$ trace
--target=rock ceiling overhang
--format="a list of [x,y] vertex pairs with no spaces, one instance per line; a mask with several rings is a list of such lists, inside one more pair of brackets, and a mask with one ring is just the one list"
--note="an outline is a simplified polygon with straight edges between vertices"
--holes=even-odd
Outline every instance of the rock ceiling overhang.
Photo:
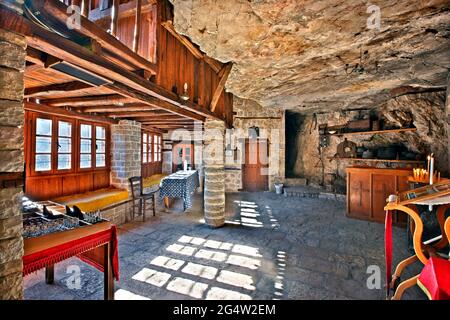
[[[445,85],[450,66],[450,4],[448,0],[375,0],[371,1],[353,0],[220,0],[172,0],[174,7],[174,24],[177,31],[189,37],[209,55],[223,62],[233,61],[234,67],[226,85],[227,90],[240,97],[254,100],[267,107],[315,111],[373,107],[400,93],[408,92],[405,86],[415,90],[442,89]],[[370,5],[378,6],[380,15],[380,29],[374,28],[377,8]]]

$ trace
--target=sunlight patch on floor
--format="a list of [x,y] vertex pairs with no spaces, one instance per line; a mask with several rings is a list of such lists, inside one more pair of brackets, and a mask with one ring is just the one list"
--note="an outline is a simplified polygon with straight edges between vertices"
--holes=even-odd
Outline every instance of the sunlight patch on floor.
[[171,274],[163,272],[161,272],[151,269],[147,268],[143,268],[143,269],[133,276],[132,279],[150,284],[155,286],[160,287],[164,286],[166,282],[170,279],[171,275]]
[[120,289],[116,291],[114,297],[115,300],[152,300],[148,298],[131,292],[123,289]]

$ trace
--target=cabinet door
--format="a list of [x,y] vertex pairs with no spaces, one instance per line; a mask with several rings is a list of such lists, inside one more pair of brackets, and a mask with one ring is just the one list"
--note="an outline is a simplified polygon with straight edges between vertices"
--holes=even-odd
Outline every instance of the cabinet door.
[[372,201],[373,209],[372,207],[373,216],[372,216],[375,221],[382,223],[385,221],[385,213],[384,208],[386,204],[386,199],[392,194],[396,193],[396,175],[390,175],[374,174],[372,178],[373,184],[372,186],[373,190],[372,197]]
[[348,176],[348,216],[366,220],[370,218],[370,172],[359,172],[357,173],[349,173]]

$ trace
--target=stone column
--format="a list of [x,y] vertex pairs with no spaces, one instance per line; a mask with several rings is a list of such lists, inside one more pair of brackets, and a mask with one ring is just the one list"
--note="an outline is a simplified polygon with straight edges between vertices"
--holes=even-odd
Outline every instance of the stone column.
[[[23,99],[24,84],[23,76],[26,54],[26,41],[24,37],[0,28],[0,171],[0,175],[14,173],[24,173],[23,150],[23,124],[24,120]],[[20,179],[12,183],[4,183],[0,180],[0,300],[7,299],[23,299],[23,291],[22,263],[23,251],[21,200],[22,192]]]
[[135,176],[141,176],[141,146],[142,142],[141,129],[141,125],[139,122],[127,120],[121,120],[119,123],[111,126],[111,185],[130,191],[129,178]]
[[224,147],[225,122],[214,120],[207,120],[204,129],[203,167],[204,173],[204,215],[206,224],[212,227],[222,227],[225,223],[225,174],[224,165],[225,161],[224,156]]

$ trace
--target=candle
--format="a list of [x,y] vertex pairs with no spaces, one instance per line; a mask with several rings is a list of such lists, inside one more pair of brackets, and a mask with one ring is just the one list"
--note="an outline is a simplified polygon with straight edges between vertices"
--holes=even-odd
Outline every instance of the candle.
[[427,158],[428,162],[427,167],[427,172],[430,172],[430,163],[431,157],[429,154]]
[[432,153],[430,163],[430,169],[429,173],[430,179],[430,185],[433,185],[434,169],[434,158]]
[[184,160],[183,163],[183,170],[186,171],[187,171],[187,160]]

